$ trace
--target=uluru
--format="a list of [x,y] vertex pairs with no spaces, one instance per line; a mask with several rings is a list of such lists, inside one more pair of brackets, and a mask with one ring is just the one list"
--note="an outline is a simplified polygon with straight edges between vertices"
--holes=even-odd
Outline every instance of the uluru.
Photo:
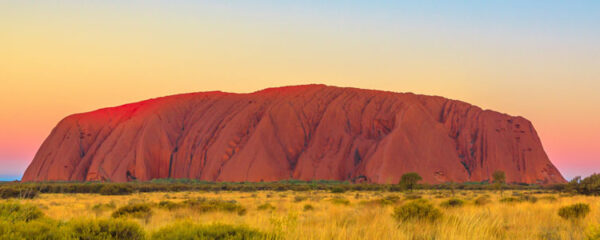
[[304,85],[267,89],[251,93],[200,92],[163,97],[69,116],[60,121],[40,147],[24,174],[22,181],[144,181],[161,178],[179,178],[230,182],[250,181],[254,182],[292,179],[305,180],[336,180],[375,183],[397,183],[403,173],[418,172],[426,183],[490,181],[493,171],[505,171],[507,182],[545,184],[561,183],[566,181],[549,159],[531,122],[526,119],[480,108],[464,102],[433,96],[317,85]]

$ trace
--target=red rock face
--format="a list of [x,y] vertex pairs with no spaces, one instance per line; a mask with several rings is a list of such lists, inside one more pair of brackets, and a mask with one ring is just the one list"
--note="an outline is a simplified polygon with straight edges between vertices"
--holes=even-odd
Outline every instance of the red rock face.
[[193,93],[166,97],[69,116],[62,120],[44,142],[23,177],[23,181],[69,180],[76,181],[115,181],[148,180],[156,178],[183,178],[216,181],[271,181],[287,179],[316,180],[358,180],[379,183],[397,183],[402,173],[417,172],[429,183],[476,181],[489,180],[495,170],[504,170],[508,182],[537,183],[547,184],[566,182],[549,160],[532,125],[528,120],[478,108],[466,103],[437,97],[316,85],[268,89],[248,94],[237,94],[218,92]]

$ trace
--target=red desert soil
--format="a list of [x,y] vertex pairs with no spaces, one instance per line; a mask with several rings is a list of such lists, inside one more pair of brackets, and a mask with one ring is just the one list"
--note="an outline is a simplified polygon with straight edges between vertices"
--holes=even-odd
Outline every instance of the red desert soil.
[[316,180],[324,179],[365,181],[376,183],[396,183],[403,173],[418,172],[427,183],[478,181],[488,180],[496,169],[504,171],[508,182],[537,183],[545,184],[566,182],[548,158],[532,123],[525,119],[479,108],[463,102],[432,96],[316,85],[304,85],[269,89],[247,94],[216,92],[205,92],[170,96],[68,116],[57,125],[42,145],[23,177],[23,181],[69,180],[82,181],[115,181],[148,180],[156,178],[183,178],[216,181],[271,181],[287,179]]

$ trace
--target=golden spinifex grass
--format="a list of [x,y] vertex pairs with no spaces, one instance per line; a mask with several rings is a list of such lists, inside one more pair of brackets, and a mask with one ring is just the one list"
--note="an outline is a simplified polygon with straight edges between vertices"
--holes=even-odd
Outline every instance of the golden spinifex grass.
[[[291,191],[283,192],[264,191],[252,192],[183,192],[171,193],[159,192],[112,196],[93,194],[41,194],[37,198],[17,200],[22,203],[37,205],[48,218],[64,221],[93,218],[108,219],[119,208],[128,205],[142,203],[152,206],[151,216],[142,218],[129,217],[138,222],[149,235],[174,222],[191,222],[205,224],[225,224],[237,226],[244,226],[287,239],[584,239],[594,235],[600,225],[600,197],[575,195],[562,196],[557,193],[530,193],[526,191],[506,191],[502,194],[490,191],[458,191],[452,196],[449,191],[422,190],[409,193],[385,192],[354,192],[334,193],[322,191],[295,192]],[[399,221],[394,215],[394,209],[411,201],[423,201],[423,198],[441,212],[441,217],[435,219]],[[243,215],[238,211],[209,211],[195,210],[192,204],[183,204],[193,199],[234,201],[236,208],[245,208]],[[565,220],[558,215],[559,208],[577,203],[589,204],[590,211],[585,218],[577,220]],[[465,201],[462,205],[451,207],[442,207],[451,199]],[[160,202],[166,201],[179,207],[160,207]],[[521,201],[500,201],[508,197],[513,197]],[[410,200],[405,195],[416,196],[420,196],[419,200]]]

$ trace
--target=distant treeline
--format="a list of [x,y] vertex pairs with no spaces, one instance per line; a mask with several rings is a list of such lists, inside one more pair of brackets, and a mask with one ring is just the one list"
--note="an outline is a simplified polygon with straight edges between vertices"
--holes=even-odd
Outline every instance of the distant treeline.
[[[30,198],[34,197],[39,193],[96,193],[106,195],[115,195],[128,194],[136,192],[169,192],[192,191],[210,191],[214,192],[223,191],[236,191],[249,192],[265,190],[274,191],[304,191],[319,190],[336,192],[355,191],[389,191],[393,192],[406,190],[402,185],[396,184],[379,184],[359,183],[361,184],[337,181],[310,181],[288,180],[273,182],[212,182],[184,179],[159,179],[151,181],[143,182],[114,183],[108,182],[33,182],[29,183],[7,182],[0,184],[0,198],[16,197],[23,198]],[[418,184],[415,189],[489,190],[496,189],[497,186],[483,182],[475,183],[451,183],[431,185],[427,184]],[[505,184],[502,189],[547,189],[548,186],[520,184]]]
[[[407,190],[402,184],[384,184],[354,183],[328,180],[312,181],[288,180],[272,182],[213,182],[185,179],[157,179],[146,182],[113,183],[109,182],[30,182],[26,183],[16,182],[8,182],[0,183],[0,198],[32,198],[41,193],[95,193],[105,195],[121,195],[139,192],[170,192],[193,191],[209,191],[213,192],[224,191],[234,191],[249,192],[266,190],[271,191],[308,191],[317,190],[337,192],[354,191],[385,191],[394,192]],[[505,184],[501,185],[484,182],[448,183],[431,185],[427,184],[417,184],[414,189],[449,190],[498,190],[499,186],[503,190],[546,190],[593,195],[600,195],[600,174],[595,174],[583,179],[577,178],[567,184],[545,185],[519,184]]]

